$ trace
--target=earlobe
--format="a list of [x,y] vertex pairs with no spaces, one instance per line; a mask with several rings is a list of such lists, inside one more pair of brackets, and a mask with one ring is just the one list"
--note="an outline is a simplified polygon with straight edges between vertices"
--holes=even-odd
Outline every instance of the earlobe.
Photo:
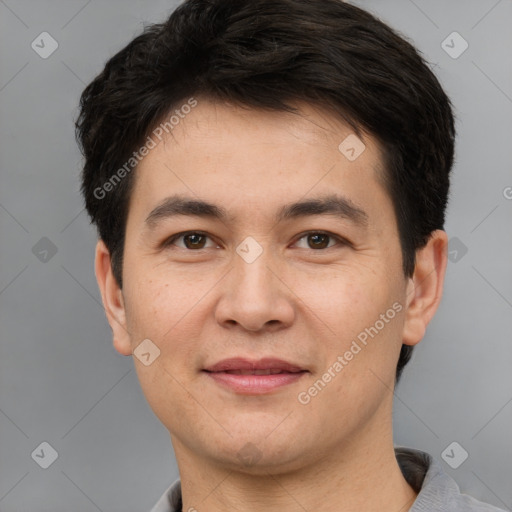
[[432,234],[426,246],[416,252],[416,262],[413,276],[409,280],[407,290],[405,319],[402,340],[405,345],[415,345],[424,337],[427,326],[438,308],[442,295],[444,279],[447,263],[447,236],[445,231],[435,230]]
[[107,318],[113,333],[113,344],[115,349],[122,355],[132,355],[132,352],[129,333],[127,331],[125,306],[122,292],[112,272],[110,253],[102,239],[97,241],[95,257],[95,272]]

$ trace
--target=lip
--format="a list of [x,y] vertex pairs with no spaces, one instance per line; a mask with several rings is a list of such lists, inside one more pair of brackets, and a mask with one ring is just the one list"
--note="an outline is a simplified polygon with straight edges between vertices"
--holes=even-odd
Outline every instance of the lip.
[[[265,358],[258,360],[250,360],[243,358],[233,358],[223,360],[203,370],[207,376],[223,387],[240,394],[258,395],[267,393],[300,380],[309,371],[296,365],[280,359],[270,358]],[[283,371],[280,373],[259,375],[255,374],[242,374],[230,373],[238,370],[247,371],[266,370]]]
[[279,369],[288,373],[304,371],[305,369],[281,359],[273,358],[264,358],[257,360],[250,360],[245,358],[237,357],[222,360],[215,364],[205,368],[206,371],[213,372],[220,372],[234,370],[254,370]]

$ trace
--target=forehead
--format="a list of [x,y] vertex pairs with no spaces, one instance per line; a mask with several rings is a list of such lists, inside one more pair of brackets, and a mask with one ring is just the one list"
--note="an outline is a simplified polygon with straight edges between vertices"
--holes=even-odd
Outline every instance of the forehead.
[[[350,126],[322,109],[306,104],[298,104],[299,112],[295,114],[284,112],[256,110],[244,107],[216,103],[198,98],[197,105],[186,114],[181,115],[178,122],[158,139],[153,135],[156,145],[139,164],[135,173],[136,181],[132,198],[132,206],[145,216],[168,196],[178,194],[207,200],[211,203],[253,208],[254,214],[260,206],[273,209],[272,214],[293,200],[338,192],[355,197],[363,195],[367,198],[383,191],[379,185],[382,164],[380,147],[374,139],[366,134],[361,138],[357,137]],[[229,206],[225,209],[231,214]]]
[[[298,111],[294,113],[282,111],[256,109],[246,106],[227,104],[199,98],[195,108],[179,119],[173,115],[175,124],[172,128],[161,124],[167,133],[162,134],[164,147],[171,142],[178,146],[184,144],[191,146],[199,145],[204,148],[217,144],[223,140],[233,139],[244,143],[246,149],[252,144],[265,144],[270,148],[274,147],[286,155],[286,150],[295,151],[301,147],[318,157],[316,149],[328,149],[338,151],[340,143],[351,134],[354,141],[359,138],[360,149],[369,145],[369,153],[378,153],[380,149],[377,142],[368,134],[362,134],[360,138],[355,136],[353,128],[337,115],[322,107],[302,102],[293,104]],[[223,150],[220,145],[217,150]],[[230,150],[237,150],[235,146]]]

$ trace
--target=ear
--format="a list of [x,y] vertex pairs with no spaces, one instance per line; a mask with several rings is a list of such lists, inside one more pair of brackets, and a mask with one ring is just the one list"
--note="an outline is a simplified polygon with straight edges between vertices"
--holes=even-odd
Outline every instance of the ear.
[[126,324],[126,312],[122,292],[114,276],[112,271],[110,254],[104,242],[100,239],[96,245],[95,260],[95,269],[96,277],[100,290],[107,319],[113,332],[113,344],[115,349],[122,355],[132,355],[130,339]]
[[424,337],[427,326],[436,311],[441,300],[445,273],[447,264],[447,235],[445,231],[437,230],[432,233],[427,245],[416,252],[416,260],[414,274],[409,280],[407,288],[405,323],[402,339],[405,345],[416,345]]

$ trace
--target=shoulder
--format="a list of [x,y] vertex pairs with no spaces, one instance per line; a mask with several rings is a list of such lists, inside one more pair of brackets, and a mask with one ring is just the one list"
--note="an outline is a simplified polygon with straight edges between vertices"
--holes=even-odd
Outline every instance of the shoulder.
[[155,505],[150,512],[181,512],[182,507],[181,492],[181,482],[179,478],[178,478],[168,487]]
[[455,480],[445,472],[439,462],[426,452],[404,447],[395,447],[396,457],[405,478],[418,494],[410,512],[505,512],[504,510],[478,500],[461,492]]

